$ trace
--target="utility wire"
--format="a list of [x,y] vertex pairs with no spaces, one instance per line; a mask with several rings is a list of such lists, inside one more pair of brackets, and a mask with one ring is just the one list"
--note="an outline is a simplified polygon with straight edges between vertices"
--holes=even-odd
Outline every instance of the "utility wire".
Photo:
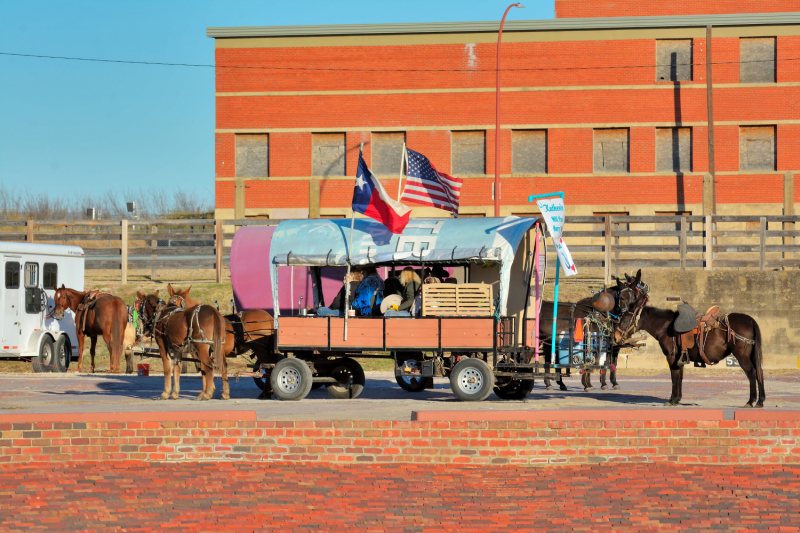
[[[0,52],[0,55],[22,57],[108,63],[143,65],[211,68],[298,71],[325,71],[358,72],[496,72],[496,69],[384,69],[296,67],[198,64],[136,61],[73,57],[26,54]],[[587,70],[620,69],[655,68],[661,66],[675,67],[680,66],[704,66],[708,63],[665,63],[667,64],[643,65],[603,66],[549,68],[521,68],[499,69],[503,72],[526,71],[568,71]],[[771,60],[712,62],[711,65],[720,65],[754,63],[769,63],[781,61],[791,61],[800,60],[800,58],[784,58]]]

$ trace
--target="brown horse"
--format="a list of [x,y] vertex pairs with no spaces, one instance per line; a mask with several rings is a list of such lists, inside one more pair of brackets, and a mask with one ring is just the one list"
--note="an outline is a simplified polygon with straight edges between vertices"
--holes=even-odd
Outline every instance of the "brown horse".
[[[55,316],[58,320],[62,320],[66,309],[72,310],[75,314],[75,322],[79,353],[78,371],[82,371],[82,361],[84,350],[84,340],[86,335],[90,336],[91,373],[95,372],[95,354],[98,335],[102,335],[110,354],[110,373],[116,373],[120,372],[120,362],[124,349],[123,344],[124,336],[128,321],[128,308],[122,299],[113,295],[94,292],[82,292],[67,288],[62,284],[62,288],[54,287]],[[126,357],[126,373],[133,373],[133,356]]]
[[[184,354],[195,354],[200,362],[204,388],[197,399],[206,400],[212,399],[215,389],[213,380],[214,362],[218,365],[223,381],[222,400],[230,399],[230,393],[227,372],[227,365],[223,350],[223,344],[225,335],[223,318],[212,306],[202,305],[183,308],[164,303],[158,298],[157,294],[145,295],[137,292],[137,297],[140,301],[139,313],[146,329],[151,331],[158,345],[164,368],[165,387],[160,399],[178,399],[180,391],[181,360]],[[174,388],[172,381],[174,374]]]
[[[226,333],[223,351],[227,357],[235,357],[239,355],[250,355],[257,358],[254,367],[257,371],[262,363],[275,363],[276,359],[274,351],[274,318],[267,312],[260,309],[253,309],[224,316]],[[166,303],[180,307],[190,307],[200,304],[190,296],[191,286],[183,290],[176,290],[168,283],[168,290],[170,297]],[[265,386],[264,395],[270,396],[269,381],[255,380],[259,386]]]
[[[745,407],[763,407],[765,396],[762,367],[763,363],[762,342],[760,329],[756,321],[749,315],[738,313],[731,313],[714,323],[711,329],[706,333],[702,354],[697,341],[688,350],[688,357],[690,362],[716,364],[732,354],[736,358],[750,383],[750,397]],[[648,296],[646,292],[637,289],[639,273],[627,289],[620,291],[614,311],[620,316],[616,336],[618,342],[624,341],[630,334],[643,330],[657,340],[670,368],[672,381],[672,393],[665,405],[673,406],[679,404],[682,398],[683,365],[680,361],[681,357],[680,334],[674,331],[674,323],[679,313],[670,310],[657,308],[647,305]]]

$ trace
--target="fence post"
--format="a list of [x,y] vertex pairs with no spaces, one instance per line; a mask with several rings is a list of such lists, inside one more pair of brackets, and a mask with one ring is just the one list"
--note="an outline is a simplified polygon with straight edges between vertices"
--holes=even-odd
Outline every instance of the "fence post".
[[766,266],[766,236],[767,222],[766,217],[760,217],[759,237],[760,243],[760,247],[759,270],[765,270]]
[[687,225],[686,216],[681,216],[680,227],[680,270],[686,270],[687,241]]
[[[154,265],[151,269],[151,280],[155,280],[157,276],[157,269]],[[155,251],[158,246],[158,242],[155,236],[151,242],[151,248]],[[158,228],[155,224],[151,228],[151,234],[158,234]],[[151,260],[157,260],[157,253],[153,253],[151,256]]]
[[[783,216],[794,216],[794,176],[791,171],[787,171],[784,176],[784,205]],[[783,222],[783,230],[787,231],[791,231],[795,229],[795,224],[792,222]],[[784,252],[782,255],[784,260],[787,259],[792,259],[795,257],[794,252]],[[783,242],[784,245],[792,245],[794,241],[794,237],[784,237]],[[791,269],[792,267],[785,264],[784,269]]]
[[34,242],[34,221],[29,219],[26,223],[26,243],[30,243]]
[[605,272],[605,284],[611,284],[611,270],[610,266],[611,262],[611,254],[612,240],[610,219],[610,215],[605,215],[604,218],[605,248],[605,256],[604,260]]
[[221,283],[223,276],[223,235],[222,220],[216,218],[215,223],[215,259],[216,283]]
[[712,218],[714,216],[709,214],[705,216],[705,221],[704,225],[705,229],[705,270],[713,270],[713,241]]
[[121,284],[127,284],[128,266],[128,219],[123,219],[120,224],[121,228],[121,238],[120,242],[121,252]]

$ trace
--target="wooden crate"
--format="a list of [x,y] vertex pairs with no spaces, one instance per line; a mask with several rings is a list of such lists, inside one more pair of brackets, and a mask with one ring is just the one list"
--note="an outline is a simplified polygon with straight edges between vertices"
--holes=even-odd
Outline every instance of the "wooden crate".
[[490,285],[473,283],[471,284],[428,284],[423,286],[422,297],[422,316],[491,316],[494,310],[493,306],[492,289]]

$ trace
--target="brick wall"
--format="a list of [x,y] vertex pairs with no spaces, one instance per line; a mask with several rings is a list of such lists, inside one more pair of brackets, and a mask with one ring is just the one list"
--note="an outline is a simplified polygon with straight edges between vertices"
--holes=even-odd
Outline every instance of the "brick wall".
[[736,420],[723,420],[722,411],[693,409],[665,410],[478,412],[417,413],[417,417],[433,420],[403,421],[336,420],[332,421],[259,421],[253,411],[223,411],[168,413],[127,413],[0,416],[0,463],[91,461],[272,461],[344,463],[381,463],[524,464],[627,462],[713,463],[800,463],[800,412],[736,412]]
[[797,0],[674,0],[669,2],[658,0],[643,1],[639,0],[616,0],[612,2],[607,0],[555,0],[555,18],[623,17],[634,16],[702,15],[707,14],[725,14],[779,12],[793,12],[798,10]]
[[[486,179],[467,179],[462,192],[463,207],[491,207],[491,177],[494,173],[495,43],[369,46],[353,46],[217,49],[217,126],[216,175],[221,178],[234,176],[234,130],[270,130],[270,184],[247,188],[247,208],[307,207],[307,184],[279,180],[284,177],[308,178],[311,174],[311,134],[316,131],[339,131],[346,135],[346,175],[355,176],[358,146],[365,141],[365,160],[371,164],[370,128],[405,132],[408,146],[427,155],[440,171],[451,173],[451,130],[486,128]],[[508,91],[502,94],[502,123],[508,125],[535,125],[548,130],[548,173],[562,176],[502,178],[502,205],[526,205],[529,193],[565,189],[569,204],[598,205],[699,204],[702,200],[699,176],[655,175],[655,125],[676,123],[693,124],[692,173],[708,171],[706,112],[705,69],[705,38],[693,39],[693,80],[674,88],[672,83],[656,82],[656,39],[504,43],[503,67],[519,69],[502,73],[503,88],[560,88],[555,90]],[[800,120],[800,106],[792,105],[800,96],[799,86],[724,87],[739,82],[739,37],[717,37],[713,41],[714,67],[717,172],[739,172],[738,124]],[[661,3],[559,0],[556,12],[643,9],[649,16],[670,8],[686,13],[712,8],[730,12],[797,10],[796,2],[757,0]],[[644,176],[577,176],[564,178],[563,174],[593,174],[593,125],[630,128],[630,171]],[[718,175],[718,202],[768,204],[783,202],[774,192],[775,174],[738,176]],[[777,171],[800,170],[800,127],[794,124],[777,125]],[[788,61],[800,56],[800,36],[778,36],[777,82],[800,82],[800,61]],[[322,183],[321,208],[329,209],[349,207],[353,182],[332,180]],[[501,134],[500,172],[506,176],[511,173],[511,131],[504,129]],[[253,69],[226,69],[224,65],[283,66],[288,64],[329,70],[274,71]],[[217,208],[232,208],[232,185],[218,185]],[[401,91],[409,89],[416,92],[388,94],[297,94],[304,91]],[[383,186],[394,195],[397,183],[386,179]],[[476,89],[480,92],[451,92],[447,89]]]

